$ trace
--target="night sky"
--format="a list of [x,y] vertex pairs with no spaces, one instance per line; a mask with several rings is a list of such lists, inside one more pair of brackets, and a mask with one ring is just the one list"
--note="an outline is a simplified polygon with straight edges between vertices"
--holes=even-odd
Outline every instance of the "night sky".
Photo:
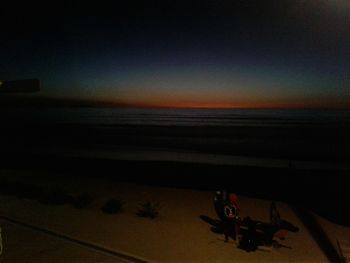
[[5,7],[2,12],[0,27],[0,79],[5,80],[27,78],[41,78],[43,85],[41,93],[35,96],[61,98],[71,98],[125,103],[138,106],[223,107],[350,107],[350,4],[348,0],[270,1],[231,0],[227,1],[128,1],[122,4],[102,4],[101,0],[93,4],[74,2],[67,5],[50,3],[35,6],[31,4]]

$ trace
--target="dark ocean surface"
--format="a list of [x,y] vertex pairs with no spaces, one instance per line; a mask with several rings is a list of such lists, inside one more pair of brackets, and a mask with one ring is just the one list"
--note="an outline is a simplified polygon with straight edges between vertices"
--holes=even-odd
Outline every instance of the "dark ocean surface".
[[0,117],[2,121],[3,147],[9,150],[19,151],[23,149],[49,148],[53,151],[57,148],[64,148],[68,150],[72,148],[109,150],[132,149],[160,149],[168,151],[178,151],[233,155],[294,160],[309,160],[321,162],[348,163],[350,154],[350,110],[290,110],[265,109],[254,110],[232,109],[228,110],[210,109],[139,109],[117,108],[35,108],[24,109],[0,110]]
[[61,108],[35,109],[19,109],[3,110],[1,118],[13,122],[26,120],[34,123],[67,124],[79,124],[111,126],[118,125],[146,125],[169,126],[217,126],[221,127],[234,126],[273,126],[296,125],[329,124],[350,124],[350,110],[340,110],[286,109],[149,109],[127,108]]

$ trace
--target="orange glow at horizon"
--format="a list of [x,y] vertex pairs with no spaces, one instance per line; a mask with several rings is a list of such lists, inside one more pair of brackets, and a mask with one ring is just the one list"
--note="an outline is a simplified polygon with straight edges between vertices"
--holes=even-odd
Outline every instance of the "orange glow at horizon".
[[272,100],[259,100],[251,101],[245,100],[233,102],[216,102],[194,101],[168,100],[164,100],[136,101],[129,100],[121,102],[122,101],[114,101],[115,105],[127,106],[131,107],[152,108],[204,108],[213,109],[217,108],[226,109],[245,108],[249,109],[270,108],[336,108],[349,108],[349,104],[345,103],[339,103],[339,101],[330,101],[325,102],[324,100],[302,100],[298,101],[288,100],[282,100],[278,101]]

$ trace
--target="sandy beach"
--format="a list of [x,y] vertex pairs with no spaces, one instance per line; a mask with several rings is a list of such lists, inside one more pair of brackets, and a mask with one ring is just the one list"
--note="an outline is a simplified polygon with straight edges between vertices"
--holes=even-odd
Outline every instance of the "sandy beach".
[[[137,184],[111,182],[105,178],[77,177],[68,177],[61,174],[49,175],[42,172],[22,172],[1,170],[1,178],[44,186],[59,186],[69,193],[84,192],[91,194],[94,198],[93,204],[85,209],[76,209],[68,205],[56,206],[45,205],[36,201],[1,195],[0,211],[2,215],[72,237],[138,257],[151,262],[305,262],[327,262],[327,258],[307,229],[288,204],[281,202],[277,203],[281,216],[301,229],[296,233],[290,233],[286,240],[280,241],[283,245],[292,247],[249,253],[237,248],[232,240],[225,244],[223,235],[212,232],[210,224],[201,219],[201,216],[217,219],[212,203],[213,192],[185,189],[177,189],[164,187],[148,186]],[[270,200],[265,200],[239,196],[242,217],[248,215],[256,220],[268,221]],[[161,203],[160,216],[154,220],[135,216],[139,206],[145,200],[157,201]],[[124,209],[122,213],[111,215],[102,213],[100,209],[104,202],[111,198],[119,198],[125,202]],[[338,231],[337,236],[344,235],[350,229],[346,228],[346,232]],[[326,223],[325,227],[332,233],[335,233]],[[6,226],[2,233],[6,237]],[[50,262],[55,262],[55,258],[51,258]],[[339,225],[337,229],[345,229]]]

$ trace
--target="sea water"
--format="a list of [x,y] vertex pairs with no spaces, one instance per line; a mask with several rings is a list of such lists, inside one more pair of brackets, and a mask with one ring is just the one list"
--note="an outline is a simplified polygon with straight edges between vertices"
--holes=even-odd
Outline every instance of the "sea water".
[[13,109],[4,111],[0,111],[0,116],[3,121],[18,122],[22,121],[36,123],[100,125],[106,126],[111,125],[144,125],[167,126],[220,126],[224,127],[229,126],[278,126],[308,124],[350,124],[350,110],[327,110],[305,109],[153,109],[131,108],[47,108],[39,109]]

